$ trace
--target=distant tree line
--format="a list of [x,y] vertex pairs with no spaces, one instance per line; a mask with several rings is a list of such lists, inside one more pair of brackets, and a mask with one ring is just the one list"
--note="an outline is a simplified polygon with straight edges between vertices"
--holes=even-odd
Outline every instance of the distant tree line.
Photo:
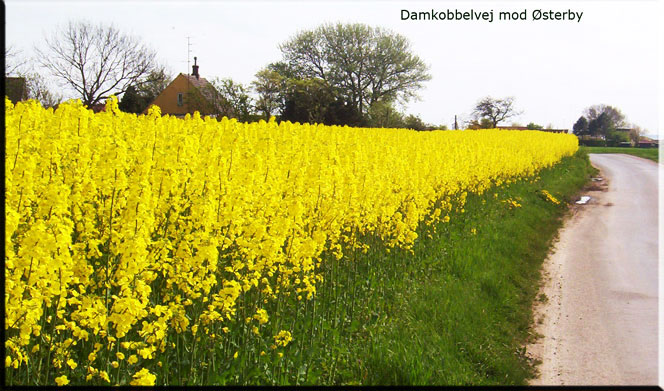
[[573,133],[579,137],[581,144],[592,145],[599,145],[616,146],[625,143],[637,144],[641,138],[643,131],[640,127],[628,124],[623,113],[618,109],[612,106],[603,104],[588,107],[573,126]]
[[[419,130],[447,129],[444,125],[433,125],[424,122],[419,116],[405,113],[399,108],[418,98],[417,93],[431,77],[427,66],[412,50],[408,39],[389,30],[357,23],[345,24],[338,23],[324,25],[297,34],[278,47],[283,55],[280,61],[269,64],[255,74],[254,80],[246,86],[229,78],[208,78],[211,89],[205,92],[205,100],[212,99],[213,114],[249,121],[274,117],[280,120],[338,125],[404,128]],[[169,84],[173,79],[164,66],[157,63],[155,51],[136,38],[122,33],[113,26],[95,25],[85,22],[71,22],[44,38],[45,48],[36,49],[37,59],[33,61],[49,72],[60,84],[76,91],[83,103],[92,106],[102,102],[112,94],[120,96],[120,110],[141,114]],[[498,99],[488,97],[479,101],[474,108],[472,121],[465,124],[472,128],[493,128],[504,121],[521,113],[515,109],[513,97]],[[6,62],[5,74],[24,74],[29,82],[30,98],[39,99],[44,105],[55,106],[63,97],[50,92],[41,74],[16,71],[25,67],[15,54],[14,49],[5,52]],[[202,98],[193,93],[186,97],[192,102]]]
[[[280,46],[282,61],[270,64],[256,74],[254,80],[247,86],[227,78],[208,78],[211,88],[204,94],[206,100],[211,98],[215,114],[247,121],[274,116],[287,121],[362,126],[406,127],[418,130],[442,128],[424,123],[418,116],[404,114],[396,108],[417,97],[416,93],[431,77],[424,62],[412,52],[407,38],[389,31],[360,24],[327,24],[313,30],[301,32]],[[141,114],[174,78],[164,68],[155,62],[156,53],[136,38],[123,34],[112,26],[94,25],[84,22],[71,22],[44,39],[47,48],[37,50],[40,59],[38,63],[60,82],[76,91],[84,103],[91,106],[103,101],[112,94],[121,96],[120,110]],[[202,97],[193,93],[187,98],[193,102]]]

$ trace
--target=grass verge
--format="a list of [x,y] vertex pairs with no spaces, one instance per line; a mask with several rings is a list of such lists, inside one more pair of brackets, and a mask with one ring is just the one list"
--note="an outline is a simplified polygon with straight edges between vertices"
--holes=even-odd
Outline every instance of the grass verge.
[[[523,384],[533,375],[532,365],[525,357],[524,345],[531,325],[531,306],[537,291],[541,265],[560,226],[566,206],[586,182],[593,172],[585,152],[580,150],[575,156],[567,158],[554,167],[541,172],[539,177],[494,189],[482,195],[469,197],[463,215],[437,227],[437,232],[422,232],[413,253],[398,251],[370,255],[376,263],[398,265],[391,271],[371,271],[372,279],[364,281],[362,276],[367,271],[357,270],[364,289],[354,290],[360,304],[356,310],[363,315],[357,328],[340,329],[348,337],[340,337],[333,348],[337,351],[334,375],[323,369],[327,375],[313,381],[319,384],[323,378],[334,384],[429,385],[458,385]],[[558,206],[543,195],[541,190],[546,190],[561,202]]]
[[[481,195],[469,195],[463,210],[451,215],[450,221],[434,227],[421,225],[415,247],[410,251],[386,248],[377,237],[360,237],[360,243],[367,245],[368,251],[348,251],[340,261],[327,254],[322,264],[324,281],[318,286],[315,300],[279,300],[275,329],[263,332],[273,336],[282,327],[292,331],[293,341],[283,349],[283,357],[279,357],[273,347],[248,344],[245,340],[227,341],[226,348],[242,352],[210,379],[212,384],[331,385],[524,385],[534,372],[532,365],[526,358],[524,348],[531,325],[531,305],[537,293],[541,265],[560,226],[566,206],[594,172],[584,151],[580,150],[576,155],[564,159],[554,167],[541,171],[538,177],[495,188]],[[238,314],[240,327],[249,314]],[[245,339],[254,335],[245,330]]]
[[635,148],[613,147],[584,147],[579,148],[586,151],[586,153],[596,153],[600,154],[611,153],[619,153],[628,154],[643,158],[649,159],[658,163],[659,159],[659,148]]

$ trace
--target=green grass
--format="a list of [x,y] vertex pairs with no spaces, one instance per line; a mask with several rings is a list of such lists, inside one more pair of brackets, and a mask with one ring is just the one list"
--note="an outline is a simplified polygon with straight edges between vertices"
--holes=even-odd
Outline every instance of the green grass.
[[[536,298],[540,268],[560,225],[566,207],[545,201],[539,190],[547,190],[559,199],[569,201],[587,181],[593,171],[585,154],[581,152],[551,169],[544,170],[537,181],[524,181],[492,190],[483,195],[469,197],[464,214],[455,217],[428,238],[423,230],[412,255],[405,252],[384,253],[377,262],[399,266],[390,271],[383,271],[374,288],[378,293],[361,311],[368,316],[358,321],[364,326],[341,339],[339,349],[343,354],[332,384],[449,385],[523,384],[533,375],[532,364],[527,361],[523,348],[531,325],[531,304]],[[509,198],[517,200],[523,207],[511,209],[501,201]]]
[[[336,261],[329,255],[323,255],[324,282],[318,285],[315,300],[279,300],[278,307],[268,311],[277,323],[264,335],[273,335],[282,327],[293,332],[293,341],[284,350],[284,358],[278,359],[268,346],[248,342],[253,333],[243,330],[243,338],[226,342],[226,349],[243,353],[237,359],[224,363],[209,382],[214,384],[349,385],[524,385],[533,374],[532,364],[526,359],[524,348],[532,323],[531,307],[537,292],[541,265],[560,226],[567,207],[546,200],[541,191],[546,190],[559,200],[570,201],[594,172],[585,153],[581,151],[553,167],[542,171],[538,177],[495,188],[482,195],[469,195],[464,212],[453,214],[449,223],[440,223],[435,230],[423,224],[418,231],[419,237],[412,252],[398,249],[387,250],[376,237],[364,237],[359,240],[371,246],[368,253],[347,250],[343,259]],[[242,319],[252,314],[239,313],[237,327],[245,327]],[[522,207],[510,208],[504,200],[516,200]],[[249,302],[256,299],[248,296],[240,298]]]
[[659,159],[659,148],[635,148],[613,147],[580,147],[588,153],[596,153],[600,154],[611,153],[619,153],[628,154],[643,158],[649,159],[658,163]]

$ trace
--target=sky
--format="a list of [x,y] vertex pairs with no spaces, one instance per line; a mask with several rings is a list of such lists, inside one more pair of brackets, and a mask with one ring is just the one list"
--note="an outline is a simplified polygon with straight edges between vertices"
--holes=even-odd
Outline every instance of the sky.
[[[207,78],[229,78],[248,85],[260,69],[281,59],[280,45],[299,32],[312,29],[324,23],[357,22],[388,29],[407,38],[414,53],[427,64],[432,77],[419,92],[419,100],[409,102],[403,109],[432,124],[453,125],[455,115],[464,120],[469,119],[474,106],[483,97],[514,97],[516,107],[522,114],[505,122],[525,125],[530,122],[570,130],[585,108],[598,104],[611,105],[621,110],[629,122],[647,130],[647,134],[656,136],[661,122],[658,101],[660,91],[662,38],[659,28],[662,1],[463,1],[414,2],[410,1],[233,1],[204,1],[192,2],[170,1],[52,1],[46,2],[6,0],[6,45],[16,48],[25,56],[32,55],[34,47],[43,47],[44,38],[69,22],[80,20],[114,25],[122,31],[140,38],[157,52],[158,59],[174,75],[191,72],[186,59],[197,56],[201,76]],[[493,22],[482,20],[402,20],[402,10],[414,11],[493,12]],[[576,20],[534,20],[538,11],[573,12]],[[500,11],[524,13],[527,20],[499,20]]]

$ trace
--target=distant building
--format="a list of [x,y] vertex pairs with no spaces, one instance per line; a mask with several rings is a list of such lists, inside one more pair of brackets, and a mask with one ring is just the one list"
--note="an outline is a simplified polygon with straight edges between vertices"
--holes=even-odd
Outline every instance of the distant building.
[[14,103],[28,99],[27,92],[27,86],[25,78],[21,77],[5,77],[5,95]]
[[531,130],[526,127],[522,126],[496,126],[497,129],[506,130]]
[[88,109],[92,110],[94,113],[105,112],[106,110],[106,102],[98,102],[98,103],[88,106]]
[[[529,129],[528,127],[520,126],[498,126],[495,128],[505,130],[537,130],[537,129]],[[568,129],[538,129],[539,130],[541,131],[555,133],[568,133]]]
[[143,113],[147,113],[150,106],[154,105],[159,106],[163,115],[167,114],[181,117],[198,111],[203,115],[216,116],[220,111],[218,93],[212,85],[205,79],[201,78],[198,71],[199,67],[196,63],[197,58],[194,57],[195,62],[193,66],[191,75],[179,74],[154,100]]
[[642,136],[639,141],[638,146],[638,147],[643,148],[658,148],[658,140],[657,140]]

